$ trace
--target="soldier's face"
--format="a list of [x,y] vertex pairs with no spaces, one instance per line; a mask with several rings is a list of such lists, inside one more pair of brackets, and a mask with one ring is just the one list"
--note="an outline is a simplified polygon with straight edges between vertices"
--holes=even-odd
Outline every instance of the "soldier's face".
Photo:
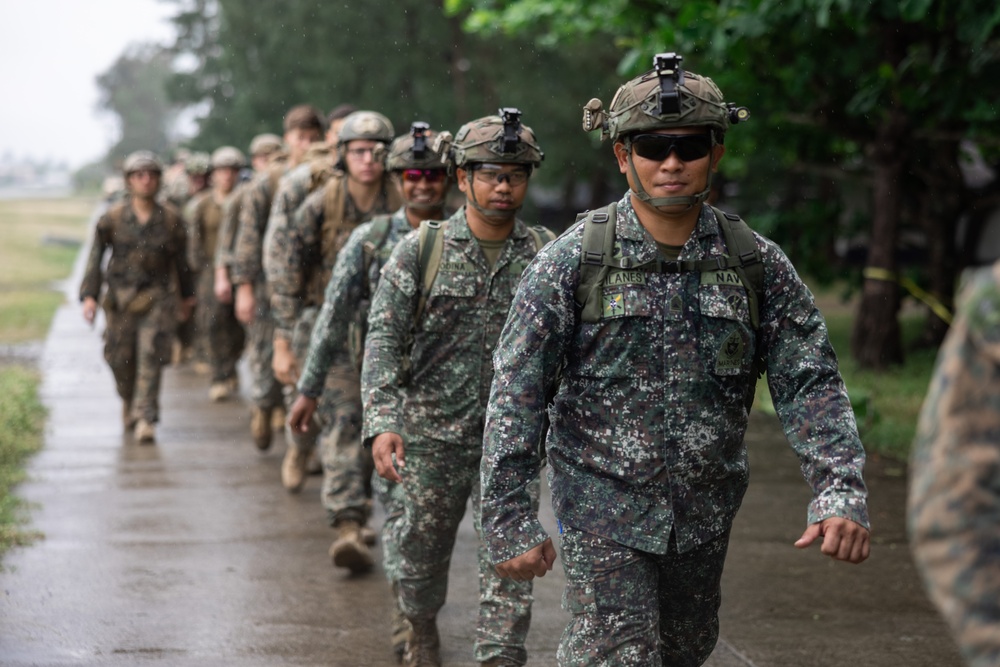
[[382,176],[384,172],[384,166],[382,160],[375,160],[374,155],[375,149],[380,146],[379,142],[369,140],[358,139],[347,142],[345,149],[345,160],[348,173],[351,179],[365,185],[375,184]]
[[399,174],[404,199],[407,203],[426,206],[433,206],[443,201],[449,185],[446,169],[408,169]]
[[[712,147],[700,157],[695,158],[693,147],[672,147],[664,158],[644,157],[641,153],[655,155],[656,150],[671,144],[665,137],[658,147],[655,141],[648,142],[653,150],[632,146],[631,156],[635,171],[635,176],[628,166],[629,154],[622,142],[615,143],[614,149],[621,174],[626,175],[631,190],[639,190],[633,178],[637,175],[643,189],[652,197],[694,196],[705,190],[709,171],[715,172],[725,150],[721,144]],[[690,136],[693,143],[703,141],[699,135],[707,135],[708,127],[683,127],[657,130],[643,133],[647,135],[669,135],[680,138]]]
[[146,169],[141,169],[128,174],[127,179],[128,189],[133,196],[143,198],[154,198],[159,189],[160,185],[160,172]]
[[230,167],[219,167],[212,171],[210,177],[213,188],[225,193],[231,192],[235,185],[238,175],[238,170]]
[[[496,212],[497,217],[501,219],[513,218],[524,202],[528,190],[529,170],[523,166],[515,164],[483,164],[472,165],[472,177],[470,185],[468,169],[460,169],[456,170],[458,186],[468,199],[476,201],[481,207]],[[509,212],[510,216],[504,216],[503,212]]]
[[289,156],[293,162],[298,162],[308,149],[311,144],[319,140],[321,136],[320,131],[313,129],[294,128],[285,133],[284,140],[289,152]]

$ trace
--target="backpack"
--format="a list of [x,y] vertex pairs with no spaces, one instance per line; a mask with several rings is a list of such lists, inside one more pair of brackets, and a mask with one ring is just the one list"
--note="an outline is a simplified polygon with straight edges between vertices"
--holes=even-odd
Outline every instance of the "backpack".
[[362,246],[363,278],[363,291],[357,307],[357,311],[348,326],[348,346],[352,360],[356,368],[360,372],[362,368],[364,353],[364,345],[367,334],[367,319],[370,308],[372,292],[370,278],[371,267],[380,250],[385,244],[388,238],[391,227],[392,215],[379,215],[373,219],[367,233],[367,238]]
[[[413,343],[414,333],[425,309],[428,297],[439,270],[444,246],[444,229],[447,221],[436,221],[426,220],[420,223],[418,242],[418,272],[421,278],[418,287],[420,291],[417,307],[414,314],[414,320],[406,343],[403,358],[400,385],[408,384],[411,368],[410,355]],[[555,233],[541,225],[527,226],[534,243],[537,254],[546,244],[555,239]]]
[[[720,271],[730,269],[737,274],[747,293],[752,328],[758,332],[760,325],[760,308],[764,298],[764,267],[761,254],[751,229],[739,216],[711,207],[722,231],[728,255],[705,260],[655,261],[639,266],[631,266],[628,258],[614,260],[614,250],[617,209],[616,202],[605,207],[579,214],[576,222],[584,224],[580,264],[580,279],[575,295],[582,322],[595,323],[600,321],[603,310],[601,285],[612,268],[668,273]],[[762,358],[759,335],[753,361],[754,378],[760,378],[766,369],[766,361]],[[746,402],[748,411],[753,403],[755,386],[750,386]]]

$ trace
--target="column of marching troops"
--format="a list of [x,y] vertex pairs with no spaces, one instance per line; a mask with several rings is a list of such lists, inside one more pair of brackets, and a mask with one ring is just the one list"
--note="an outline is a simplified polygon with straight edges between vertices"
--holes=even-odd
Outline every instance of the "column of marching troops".
[[[556,548],[537,518],[540,468],[546,463],[566,579],[563,607],[573,615],[557,648],[559,665],[703,665],[718,640],[721,579],[730,531],[749,480],[744,437],[757,380],[765,371],[773,403],[813,495],[798,549],[815,545],[833,560],[861,563],[870,549],[863,448],[826,327],[811,294],[781,249],[734,215],[709,205],[727,130],[750,117],[746,109],[726,102],[714,81],[683,69],[681,55],[656,55],[653,69],[621,85],[608,107],[595,98],[583,108],[583,128],[612,140],[616,165],[629,184],[622,199],[585,214],[559,237],[518,217],[544,152],[518,109],[505,108],[462,125],[455,134],[416,121],[400,135],[382,113],[340,106],[326,116],[307,104],[286,113],[283,136],[259,135],[249,145],[251,172],[241,151],[228,145],[165,170],[157,155],[139,150],[124,161],[125,195],[99,219],[80,291],[84,318],[93,323],[99,305],[105,314],[105,354],[122,400],[124,428],[140,443],[155,442],[161,369],[170,362],[189,363],[209,376],[208,399],[224,401],[237,390],[237,362],[246,347],[251,375],[249,439],[263,451],[284,428],[283,486],[299,493],[311,470],[323,473],[321,498],[335,536],[328,552],[334,566],[365,574],[376,565],[371,546],[381,540],[383,569],[397,604],[386,624],[387,647],[408,667],[441,664],[436,616],[446,600],[449,566],[459,524],[470,500],[478,536],[479,604],[472,658],[483,666],[524,665],[533,579],[553,569]],[[386,515],[378,533],[369,526],[374,498]]]

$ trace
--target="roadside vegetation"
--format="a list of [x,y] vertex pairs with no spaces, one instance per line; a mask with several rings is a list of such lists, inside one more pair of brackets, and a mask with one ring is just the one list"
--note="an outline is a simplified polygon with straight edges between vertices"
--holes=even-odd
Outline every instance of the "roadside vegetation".
[[[42,340],[48,331],[54,313],[63,300],[58,283],[68,277],[87,231],[87,223],[95,205],[95,199],[69,198],[71,199],[0,200],[0,329],[0,348]],[[41,446],[46,411],[38,398],[39,375],[34,368],[0,356],[0,556],[13,546],[27,544],[38,535],[26,527],[27,515],[23,501],[14,494],[14,487],[25,478],[25,463]]]

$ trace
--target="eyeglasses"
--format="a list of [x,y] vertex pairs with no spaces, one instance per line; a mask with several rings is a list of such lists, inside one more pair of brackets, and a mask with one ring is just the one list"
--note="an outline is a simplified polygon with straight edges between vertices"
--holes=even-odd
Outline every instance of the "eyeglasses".
[[362,157],[368,154],[374,155],[374,148],[350,148],[346,150],[347,154],[357,157]]
[[640,134],[632,137],[631,142],[636,154],[644,158],[659,162],[665,161],[673,150],[678,159],[685,162],[698,160],[704,158],[710,153],[712,145],[710,134],[675,135],[669,134]]
[[482,183],[494,186],[505,181],[512,186],[518,186],[526,183],[530,175],[530,171],[522,169],[511,171],[502,171],[495,169],[478,167],[473,170],[475,179]]
[[429,183],[438,183],[446,177],[446,171],[442,169],[407,169],[402,171],[402,177],[404,181],[415,183],[425,180]]

